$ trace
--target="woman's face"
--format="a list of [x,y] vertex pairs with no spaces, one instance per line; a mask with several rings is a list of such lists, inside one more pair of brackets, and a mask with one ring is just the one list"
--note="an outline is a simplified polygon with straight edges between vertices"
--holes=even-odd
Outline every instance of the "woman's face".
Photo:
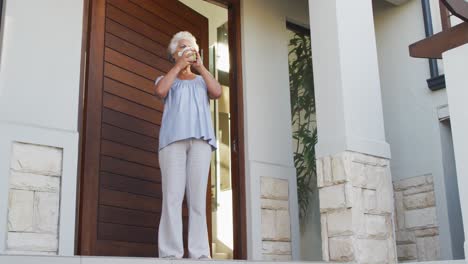
[[180,40],[179,41],[177,47],[173,55],[174,59],[177,60],[179,56],[178,53],[179,52],[183,50],[183,49],[187,47],[191,47],[191,42],[188,40],[182,39]]

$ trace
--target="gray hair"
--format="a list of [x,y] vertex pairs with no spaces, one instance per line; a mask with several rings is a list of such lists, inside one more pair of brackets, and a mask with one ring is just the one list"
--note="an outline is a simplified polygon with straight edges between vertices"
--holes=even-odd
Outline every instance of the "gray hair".
[[178,44],[180,40],[187,40],[191,42],[191,46],[198,52],[199,51],[199,47],[196,41],[196,39],[190,32],[186,31],[180,31],[173,36],[169,44],[167,49],[169,58],[172,62],[173,60],[172,54],[176,51]]

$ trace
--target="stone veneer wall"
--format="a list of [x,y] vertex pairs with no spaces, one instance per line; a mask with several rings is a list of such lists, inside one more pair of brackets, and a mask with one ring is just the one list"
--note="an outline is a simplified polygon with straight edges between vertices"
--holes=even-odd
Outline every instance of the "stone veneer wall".
[[62,149],[53,147],[14,142],[12,146],[9,187],[8,219],[6,249],[6,254],[37,254],[56,255],[58,251],[59,203],[60,197],[60,186],[62,171]]
[[289,208],[289,186],[287,180],[268,177],[261,177],[261,206],[262,244],[262,254],[264,260],[291,260],[292,256],[291,245],[291,232]]
[[439,236],[439,230],[436,213],[436,203],[434,190],[433,177],[429,175],[414,177],[394,182],[395,200],[395,207],[396,215],[395,220],[396,224],[397,252],[399,261],[419,261],[438,260],[440,252]]
[[345,152],[335,155],[317,159],[317,181],[319,189],[319,198],[320,202],[323,257],[325,261],[333,261],[363,263],[396,263],[396,253],[393,224],[393,190],[388,160],[354,152]]

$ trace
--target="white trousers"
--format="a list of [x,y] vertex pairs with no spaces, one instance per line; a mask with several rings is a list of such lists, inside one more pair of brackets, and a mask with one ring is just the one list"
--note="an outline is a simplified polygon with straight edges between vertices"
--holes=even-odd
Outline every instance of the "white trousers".
[[158,241],[159,257],[165,257],[182,258],[184,254],[183,239],[182,206],[184,196],[184,192],[186,192],[189,215],[188,238],[188,249],[190,258],[210,257],[210,250],[208,236],[206,216],[206,199],[207,183],[212,150],[210,145],[206,141],[198,139],[188,139],[172,143],[159,151],[159,160],[162,177],[162,191],[163,195],[161,221],[159,226]]

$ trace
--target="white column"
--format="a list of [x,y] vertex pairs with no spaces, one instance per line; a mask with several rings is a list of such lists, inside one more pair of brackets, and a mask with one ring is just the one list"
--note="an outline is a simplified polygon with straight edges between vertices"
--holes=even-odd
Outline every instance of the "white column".
[[317,161],[317,178],[319,193],[322,229],[322,240],[323,258],[327,261],[345,261],[363,263],[396,263],[396,255],[393,222],[393,191],[389,166],[390,150],[385,138],[377,54],[371,1],[327,0],[309,0],[309,6],[318,130]]
[[459,47],[443,53],[443,59],[449,108],[455,157],[458,185],[465,237],[465,258],[468,253],[468,245],[467,241],[468,235],[468,192],[462,188],[468,186],[468,112],[466,106],[466,100],[468,97],[468,79],[466,70],[468,67],[468,44]]
[[372,1],[318,0],[309,0],[311,36],[312,42],[315,91],[317,111],[318,133],[319,140],[317,150],[318,157],[346,151],[354,151],[386,158],[390,157],[389,145],[385,141],[378,63],[372,9]]

